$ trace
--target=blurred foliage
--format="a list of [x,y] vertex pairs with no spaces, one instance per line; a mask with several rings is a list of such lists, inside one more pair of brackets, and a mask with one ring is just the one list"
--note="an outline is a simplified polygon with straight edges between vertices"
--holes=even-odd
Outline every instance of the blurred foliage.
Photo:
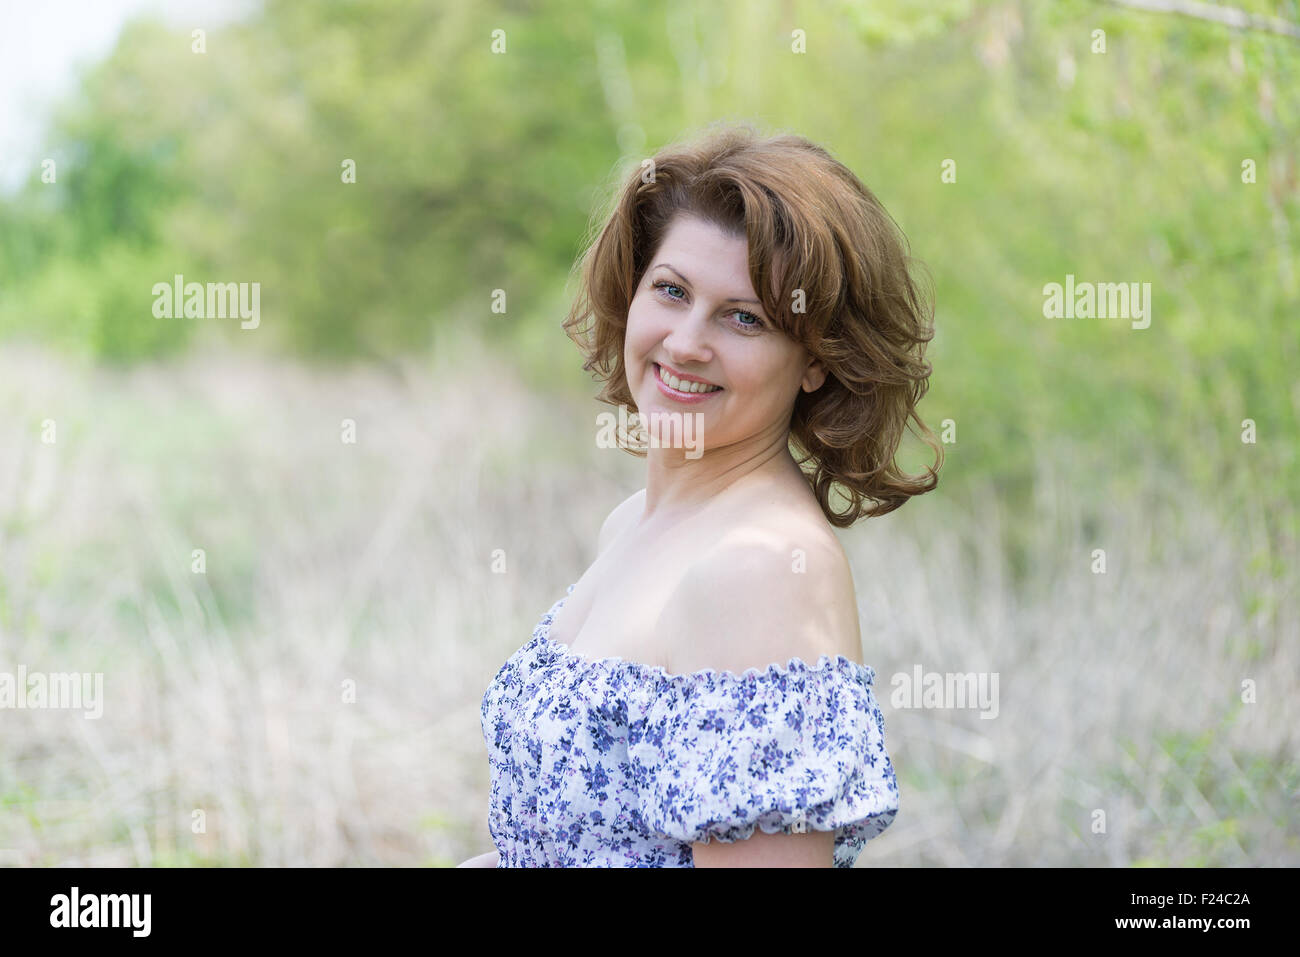
[[[1176,809],[1171,818],[1130,822],[1128,826],[1151,826],[1156,850],[1132,866],[1230,867],[1247,865],[1262,852],[1261,841],[1300,850],[1300,834],[1289,804],[1300,783],[1300,766],[1289,753],[1261,754],[1228,745],[1228,730],[1241,714],[1240,704],[1214,725],[1195,734],[1169,732],[1138,740],[1126,736],[1118,743],[1128,757],[1127,768],[1118,768],[1103,776],[1102,794],[1107,802],[1123,795],[1129,802],[1150,803],[1158,792],[1161,806]],[[1062,808],[1069,821],[1088,820],[1089,809],[1066,800]],[[1244,821],[1267,819],[1271,830],[1264,832],[1244,826]],[[1082,843],[1096,838],[1073,823],[1069,827]]]
[[[549,4],[343,1],[320,6],[270,0],[254,18],[209,32],[206,54],[192,53],[190,35],[135,21],[52,119],[47,149],[58,162],[57,184],[33,181],[0,205],[0,336],[41,338],[103,359],[135,360],[181,349],[198,330],[317,357],[383,357],[448,341],[447,326],[479,333],[517,357],[531,381],[583,386],[574,351],[558,329],[572,290],[570,268],[621,175],[662,144],[717,118],[734,118],[798,132],[830,147],[883,199],[935,280],[939,334],[930,352],[937,370],[922,412],[932,427],[951,417],[960,429],[947,474],[993,483],[1013,500],[1031,488],[1035,460],[1065,440],[1088,456],[1079,467],[1122,488],[1133,469],[1174,468],[1232,496],[1263,496],[1280,510],[1300,497],[1296,434],[1300,411],[1300,268],[1294,233],[1300,201],[1300,43],[1280,36],[1086,0],[798,3],[640,4],[560,0]],[[234,320],[158,320],[151,315],[152,285],[180,273],[195,281],[261,282],[262,327],[251,337]],[[1133,331],[1125,320],[1043,318],[1044,283],[1077,281],[1152,283],[1152,327]],[[1238,7],[1294,18],[1295,4],[1247,0]],[[1259,444],[1240,443],[1244,418],[1256,421]],[[940,182],[945,159],[956,161],[957,183]],[[1257,183],[1242,183],[1242,161],[1255,162]],[[491,311],[496,289],[508,295],[506,314]],[[342,182],[344,160],[356,162],[356,184]],[[504,30],[506,53],[492,53],[493,31]],[[791,52],[796,29],[808,52]]]

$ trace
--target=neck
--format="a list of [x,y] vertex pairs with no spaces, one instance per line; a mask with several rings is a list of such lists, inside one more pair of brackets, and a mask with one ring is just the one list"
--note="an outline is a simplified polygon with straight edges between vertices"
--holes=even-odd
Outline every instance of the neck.
[[706,450],[696,458],[688,458],[684,448],[650,448],[647,453],[646,499],[642,522],[652,519],[669,519],[697,510],[728,489],[735,489],[759,481],[789,481],[792,477],[804,482],[802,474],[789,449],[789,429],[785,428],[734,444]]

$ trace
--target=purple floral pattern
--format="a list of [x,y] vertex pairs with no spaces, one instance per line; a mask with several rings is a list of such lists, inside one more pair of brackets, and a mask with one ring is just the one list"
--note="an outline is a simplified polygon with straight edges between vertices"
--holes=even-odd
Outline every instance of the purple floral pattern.
[[866,842],[889,826],[898,810],[898,785],[884,742],[884,719],[873,695],[874,669],[845,657],[824,655],[812,666],[797,658],[738,674],[708,669],[676,676],[659,667],[617,658],[588,659],[549,639],[549,626],[574,584],[537,624],[532,636],[499,670],[481,701],[481,723],[490,761],[489,828],[503,866],[694,867],[692,842],[746,840],[757,828],[766,833],[835,830],[833,866],[852,868]]

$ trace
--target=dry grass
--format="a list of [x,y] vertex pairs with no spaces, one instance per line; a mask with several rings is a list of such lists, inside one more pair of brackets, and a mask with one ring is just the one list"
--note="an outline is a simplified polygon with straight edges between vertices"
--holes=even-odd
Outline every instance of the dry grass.
[[[534,394],[485,353],[454,349],[455,361],[331,373],[221,352],[117,375],[28,350],[0,352],[0,670],[104,672],[105,710],[97,721],[66,711],[0,711],[0,864],[444,865],[486,850],[487,765],[477,706],[495,670],[528,636],[538,617],[585,568],[604,512],[641,484],[638,461],[590,442],[597,405]],[[1006,513],[991,494],[961,505],[940,492],[844,533],[859,589],[866,661],[874,667],[903,798],[898,821],[864,852],[860,865],[1289,864],[1300,862],[1296,751],[1300,681],[1295,554],[1281,576],[1253,563],[1265,515],[1221,516],[1180,489],[1097,504],[1060,455],[1044,473],[1034,500]],[[1000,716],[890,706],[892,675],[925,670],[999,672]],[[1013,579],[1000,543],[1013,524],[1029,536],[1028,575]],[[1107,549],[1107,574],[1091,573],[1091,550]],[[340,441],[342,419],[357,421],[357,444]],[[1258,703],[1241,705],[1242,680],[1256,682]],[[195,548],[205,549],[206,574],[190,570]],[[1106,812],[1106,834],[1090,832],[1095,809]],[[45,419],[56,422],[57,442],[39,441]],[[206,832],[192,832],[193,811],[206,813]],[[496,548],[508,562],[505,575],[491,571]]]

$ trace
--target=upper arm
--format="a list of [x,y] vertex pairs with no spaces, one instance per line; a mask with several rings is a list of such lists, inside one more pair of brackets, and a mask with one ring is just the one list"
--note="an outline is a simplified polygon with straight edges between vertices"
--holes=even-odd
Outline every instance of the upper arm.
[[[741,528],[698,557],[687,570],[660,623],[669,646],[668,671],[679,674],[708,669],[729,671],[739,675],[751,668],[764,670],[773,663],[783,667],[796,657],[813,666],[823,654],[861,660],[861,647],[855,590],[847,557],[834,534],[805,525],[782,529]],[[747,840],[691,842],[696,867],[834,867],[835,830],[767,833],[756,826]]]
[[630,496],[612,510],[603,523],[598,536],[597,556],[617,537],[620,532],[644,512],[645,488]]
[[749,839],[728,843],[713,839],[708,843],[693,843],[692,848],[695,867],[833,867],[835,831],[812,830],[802,833],[785,833],[767,834],[757,827]]
[[[859,660],[861,651],[855,592],[847,559],[835,536],[812,533],[805,535],[755,535],[719,545],[688,571],[672,613],[670,669],[677,674],[709,668],[740,674],[750,668],[764,669],[771,664],[787,665],[793,656],[814,665],[824,653]],[[833,867],[835,831],[825,830],[769,834],[756,827],[750,839],[729,842],[692,843],[695,867]]]
[[793,656],[814,665],[823,654],[861,660],[861,645],[855,593],[847,558],[834,535],[817,533],[807,535],[748,534],[745,540],[724,542],[701,557],[687,572],[661,623],[670,645],[669,662],[675,673],[692,672],[705,668],[743,673],[746,669],[788,664]]

